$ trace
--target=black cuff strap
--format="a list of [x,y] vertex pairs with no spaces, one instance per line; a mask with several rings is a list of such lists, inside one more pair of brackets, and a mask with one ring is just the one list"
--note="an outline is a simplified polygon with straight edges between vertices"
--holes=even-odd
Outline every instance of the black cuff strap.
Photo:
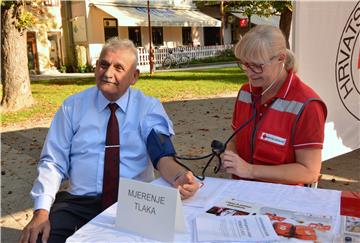
[[170,156],[174,156],[176,153],[175,149],[169,136],[162,134],[157,134],[153,128],[147,138],[147,150],[154,167],[155,168],[157,169],[157,165],[159,161],[162,157]]

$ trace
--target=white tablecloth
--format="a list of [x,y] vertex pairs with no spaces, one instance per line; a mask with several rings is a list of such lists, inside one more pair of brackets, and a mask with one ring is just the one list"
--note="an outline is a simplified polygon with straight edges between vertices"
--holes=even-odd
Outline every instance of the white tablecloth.
[[[296,186],[290,186],[278,184],[255,182],[250,181],[219,179],[218,178],[206,178],[204,185],[192,199],[183,201],[183,208],[188,230],[186,234],[181,234],[175,233],[174,242],[194,242],[193,229],[193,222],[195,217],[204,212],[212,205],[223,198],[232,198],[248,202],[256,203],[287,210],[331,216],[335,219],[335,232],[339,232],[340,197],[342,192],[333,190],[318,189]],[[83,242],[157,242],[140,236],[122,232],[115,228],[115,221],[117,205],[116,203],[81,228],[73,235],[67,239],[66,243]],[[152,183],[159,184],[168,185],[164,180],[158,179]]]

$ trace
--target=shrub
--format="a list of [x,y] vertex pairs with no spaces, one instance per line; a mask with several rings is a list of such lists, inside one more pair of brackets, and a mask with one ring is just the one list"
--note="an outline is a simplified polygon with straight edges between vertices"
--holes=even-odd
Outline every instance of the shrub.
[[210,57],[199,59],[192,59],[190,62],[190,64],[195,64],[208,63],[225,62],[229,62],[236,61],[236,58],[231,49],[226,49],[228,50],[221,51],[218,55]]

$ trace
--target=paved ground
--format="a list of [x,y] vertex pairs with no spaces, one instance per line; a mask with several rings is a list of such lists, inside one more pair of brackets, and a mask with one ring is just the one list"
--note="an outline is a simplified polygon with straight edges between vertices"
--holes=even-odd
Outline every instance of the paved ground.
[[[36,164],[50,123],[48,119],[36,123],[19,125],[2,129],[1,150],[1,177],[2,181],[1,188],[1,196],[2,200],[1,207],[1,242],[17,242],[21,230],[32,217],[32,202],[29,196],[29,192],[36,175]],[[231,134],[230,125],[235,94],[225,94],[220,97],[211,97],[203,99],[173,102],[164,104],[166,109],[174,123],[175,130],[177,135],[174,140],[179,155],[188,156],[194,156],[208,153],[210,143],[214,138],[223,141]],[[325,188],[343,190],[353,190],[360,191],[360,149],[330,160],[323,163],[322,172],[323,176],[319,184],[319,188]],[[201,172],[204,162],[197,162],[188,164],[197,174]],[[213,176],[224,176],[213,174],[210,167],[208,175]]]

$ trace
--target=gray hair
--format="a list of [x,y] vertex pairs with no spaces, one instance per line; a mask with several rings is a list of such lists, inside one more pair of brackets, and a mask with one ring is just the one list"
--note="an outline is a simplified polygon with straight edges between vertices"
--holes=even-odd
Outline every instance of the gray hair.
[[286,48],[286,41],[284,35],[280,29],[274,26],[268,25],[258,25],[246,33],[239,41],[236,45],[234,49],[234,53],[237,58],[244,62],[264,63],[268,61],[275,56],[283,52],[286,56],[285,64],[285,68],[288,72],[291,68],[295,73],[296,71],[295,57],[292,51]]
[[109,50],[111,51],[115,51],[119,49],[129,50],[130,51],[134,54],[135,60],[135,67],[137,66],[138,60],[138,53],[137,49],[132,41],[128,39],[120,39],[117,37],[113,37],[109,39],[108,39],[102,48],[100,55],[101,58],[105,52]]

